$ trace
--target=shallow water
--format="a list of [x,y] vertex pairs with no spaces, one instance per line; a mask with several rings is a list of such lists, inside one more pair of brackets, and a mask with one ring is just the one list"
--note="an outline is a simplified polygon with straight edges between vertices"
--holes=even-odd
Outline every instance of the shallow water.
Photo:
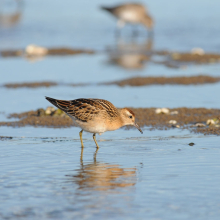
[[[135,129],[127,130],[121,129],[97,137],[100,147],[97,153],[91,134],[83,133],[85,147],[82,158],[78,127],[61,129],[24,127],[18,128],[0,127],[0,135],[13,138],[0,138],[0,205],[0,219],[127,219],[219,219],[220,210],[219,193],[219,182],[220,160],[219,137],[190,133],[186,130],[174,129],[160,131],[143,128],[143,136]],[[48,96],[63,99],[73,99],[81,97],[90,97],[107,99],[119,107],[193,107],[220,108],[219,100],[216,94],[220,93],[220,83],[191,86],[174,85],[133,87],[97,86],[96,83],[125,79],[136,76],[189,76],[203,74],[219,77],[220,64],[198,65],[183,65],[179,68],[172,68],[156,63],[161,57],[153,56],[135,69],[139,63],[137,57],[128,58],[128,65],[132,59],[132,69],[125,68],[124,63],[112,62],[112,54],[120,52],[121,45],[119,40],[114,38],[114,19],[97,8],[105,3],[99,0],[74,2],[69,0],[60,2],[35,0],[25,2],[21,18],[14,26],[0,28],[0,49],[22,49],[31,43],[48,47],[58,47],[65,46],[86,49],[90,48],[97,52],[93,55],[86,55],[46,57],[38,61],[31,61],[24,58],[0,58],[1,76],[0,86],[6,83],[49,81],[68,83],[92,83],[92,85],[83,87],[70,87],[62,86],[32,89],[25,88],[11,89],[0,87],[0,121],[6,121],[9,113],[33,110],[50,105],[43,97]],[[220,18],[218,1],[199,0],[179,2],[171,0],[165,2],[157,1],[146,2],[155,20],[155,29],[151,50],[164,50],[189,51],[195,47],[201,47],[208,52],[219,52],[220,47],[218,22]],[[131,42],[128,35],[131,27],[126,27],[122,41],[129,42],[126,47],[134,46],[141,47],[140,43]],[[144,45],[149,42],[143,41],[146,32],[140,28],[141,39]],[[189,146],[192,141],[195,145]],[[118,3],[114,0],[111,4]]]
[[[2,218],[15,219],[19,217],[34,219],[45,219],[49,218],[70,219],[76,217],[84,219],[107,218],[143,219],[147,216],[150,219],[188,219],[193,217],[197,219],[218,219],[219,211],[219,174],[220,169],[219,158],[220,151],[217,142],[219,137],[205,137],[201,135],[192,135],[187,132],[168,131],[152,132],[145,130],[142,137],[138,136],[136,130],[110,132],[102,137],[98,138],[101,147],[94,160],[95,146],[91,135],[85,134],[83,157],[81,161],[81,151],[77,128],[67,129],[41,129],[21,129],[25,137],[16,137],[10,140],[1,141],[1,198],[3,202],[0,209]],[[195,146],[188,146],[189,142],[194,142]]]

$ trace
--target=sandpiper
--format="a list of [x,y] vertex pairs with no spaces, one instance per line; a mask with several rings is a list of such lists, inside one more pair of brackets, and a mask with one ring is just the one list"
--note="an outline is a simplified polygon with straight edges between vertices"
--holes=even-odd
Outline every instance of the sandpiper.
[[135,24],[139,23],[143,25],[149,30],[151,30],[153,26],[153,20],[147,11],[147,9],[141,4],[134,3],[130,3],[128,4],[124,4],[113,7],[100,7],[103,9],[109,12],[117,18],[118,18],[118,22],[117,24],[118,28],[122,28],[126,23],[130,23]]
[[88,132],[93,133],[93,138],[96,144],[97,148],[99,148],[98,144],[96,140],[96,133],[101,134],[107,131],[111,131],[116,130],[123,126],[128,125],[132,125],[136,127],[141,133],[143,133],[139,126],[135,122],[135,114],[130,109],[126,108],[119,109],[115,107],[112,103],[106,100],[100,99],[91,99],[93,98],[87,99],[83,98],[72,100],[58,100],[50,97],[46,97],[47,100],[58,108],[65,112],[69,116],[70,116],[77,125],[83,129],[79,133],[81,142],[81,146],[84,147],[82,137],[82,133],[84,130]]

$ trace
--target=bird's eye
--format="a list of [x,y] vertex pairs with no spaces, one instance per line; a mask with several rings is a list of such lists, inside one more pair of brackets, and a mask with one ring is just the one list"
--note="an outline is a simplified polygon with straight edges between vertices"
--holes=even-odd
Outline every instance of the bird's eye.
[[128,117],[132,119],[132,116],[130,116]]

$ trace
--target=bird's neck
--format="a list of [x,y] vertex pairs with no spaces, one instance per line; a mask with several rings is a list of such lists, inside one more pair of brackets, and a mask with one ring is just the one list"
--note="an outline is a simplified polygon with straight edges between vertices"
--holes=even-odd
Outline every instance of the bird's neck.
[[111,119],[109,122],[108,130],[116,130],[125,125],[123,119],[122,115],[121,117],[121,112],[119,109],[119,113],[118,117],[112,118]]

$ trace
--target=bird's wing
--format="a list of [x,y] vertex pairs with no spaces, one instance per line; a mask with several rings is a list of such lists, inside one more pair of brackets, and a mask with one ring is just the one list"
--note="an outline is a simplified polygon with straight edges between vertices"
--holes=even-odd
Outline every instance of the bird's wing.
[[64,100],[59,100],[47,97],[45,98],[57,107],[62,110],[71,117],[72,117],[83,122],[86,122],[93,119],[93,117],[97,115],[101,112],[105,112],[111,117],[115,117],[118,115],[118,111],[116,107],[113,104],[106,100],[98,99],[86,99],[82,98],[68,101]]
[[93,117],[99,114],[101,110],[102,112],[104,109],[101,105],[92,99],[88,99],[80,98],[82,99],[71,100],[69,104],[68,109],[66,112],[69,116],[73,117],[83,122],[86,122],[93,119]]

